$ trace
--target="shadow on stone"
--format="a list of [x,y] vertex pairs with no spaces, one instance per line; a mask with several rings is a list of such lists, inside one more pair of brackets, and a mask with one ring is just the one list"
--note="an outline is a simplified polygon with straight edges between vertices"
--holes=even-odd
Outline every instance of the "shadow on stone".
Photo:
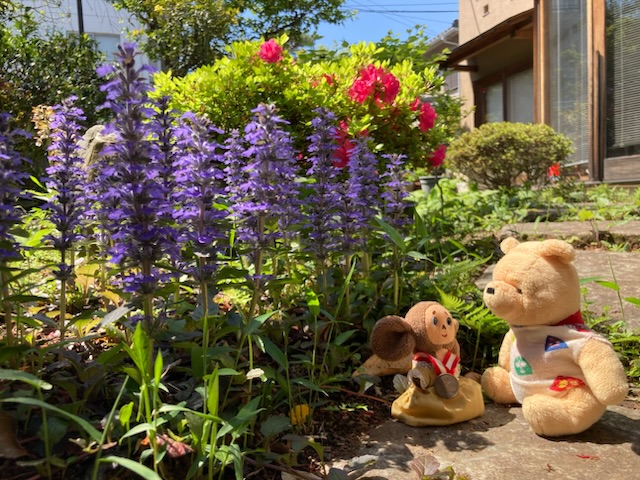
[[630,444],[632,450],[636,455],[640,456],[640,419],[632,419],[614,411],[608,410],[598,422],[585,432],[576,435],[561,437],[544,437],[548,440],[557,442],[574,443],[588,443],[602,445],[611,445]]

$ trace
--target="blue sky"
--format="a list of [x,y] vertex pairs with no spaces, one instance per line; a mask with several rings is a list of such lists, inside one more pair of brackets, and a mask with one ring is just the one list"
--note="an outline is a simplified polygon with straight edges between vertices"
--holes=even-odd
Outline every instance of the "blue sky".
[[397,36],[402,39],[407,37],[406,31],[418,24],[425,26],[425,32],[429,38],[433,38],[451,26],[452,22],[458,17],[458,0],[346,0],[342,8],[359,11],[353,19],[346,21],[344,25],[340,26],[321,24],[317,32],[325,38],[318,41],[316,45],[334,46],[334,42],[341,43],[344,39],[351,43],[356,43],[362,41],[378,41],[391,30]]

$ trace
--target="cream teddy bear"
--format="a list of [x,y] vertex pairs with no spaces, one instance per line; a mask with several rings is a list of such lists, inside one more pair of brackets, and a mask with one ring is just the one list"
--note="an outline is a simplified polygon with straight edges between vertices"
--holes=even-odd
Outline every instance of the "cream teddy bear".
[[524,417],[536,435],[559,436],[579,433],[586,430],[601,418],[607,406],[621,403],[629,390],[624,369],[609,341],[587,328],[580,314],[580,284],[573,262],[575,253],[572,245],[560,240],[533,241],[520,243],[515,238],[506,238],[499,247],[506,254],[496,264],[492,280],[484,289],[484,300],[489,309],[511,327],[504,339],[499,353],[498,366],[486,370],[481,378],[484,393],[498,404],[522,403]]

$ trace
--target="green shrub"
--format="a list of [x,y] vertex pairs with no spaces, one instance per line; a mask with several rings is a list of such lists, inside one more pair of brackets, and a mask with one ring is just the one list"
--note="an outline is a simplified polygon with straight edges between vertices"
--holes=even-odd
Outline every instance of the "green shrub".
[[[296,148],[303,151],[306,138],[313,132],[310,123],[317,107],[323,107],[333,112],[340,124],[342,142],[367,134],[372,140],[372,146],[379,153],[397,153],[406,155],[412,169],[429,170],[433,165],[431,156],[454,138],[460,122],[460,101],[441,90],[445,80],[437,65],[438,58],[414,64],[410,57],[400,60],[391,55],[400,47],[392,42],[386,50],[384,44],[362,43],[349,47],[349,55],[327,54],[329,58],[322,61],[315,59],[307,60],[305,56],[295,57],[283,49],[276,61],[265,61],[260,58],[261,41],[234,42],[228,49],[229,55],[182,77],[166,73],[157,74],[154,79],[157,95],[171,96],[171,106],[180,111],[191,111],[206,115],[214,125],[224,130],[243,128],[255,108],[261,103],[274,103],[280,116],[290,122],[288,129],[299,139]],[[352,88],[359,83],[364,88],[376,83],[370,95],[354,98]],[[434,115],[431,122],[422,122],[424,103],[432,107]],[[378,98],[395,80],[398,92],[390,98]],[[364,81],[363,70],[368,68],[380,76],[374,79],[370,76]],[[279,49],[286,45],[287,36],[277,39]]]
[[572,148],[570,140],[547,125],[503,122],[485,124],[474,130],[458,137],[450,146],[448,153],[448,167],[464,175],[471,181],[487,188],[510,188],[520,185],[539,185],[547,183],[549,167],[557,163],[562,163],[571,152]]

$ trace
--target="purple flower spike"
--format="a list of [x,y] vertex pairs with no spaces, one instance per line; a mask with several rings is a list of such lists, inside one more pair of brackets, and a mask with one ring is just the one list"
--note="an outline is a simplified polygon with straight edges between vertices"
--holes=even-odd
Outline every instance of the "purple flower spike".
[[80,155],[78,143],[80,139],[81,127],[78,123],[85,119],[82,110],[73,106],[77,97],[71,97],[54,107],[54,114],[51,124],[51,132],[52,143],[49,148],[50,156],[50,165],[46,171],[48,177],[45,181],[46,185],[53,193],[52,198],[42,207],[49,212],[49,218],[58,231],[58,235],[50,235],[54,248],[64,254],[79,238],[79,227],[85,210],[84,191],[84,183],[85,173],[82,168],[83,160]]
[[198,269],[188,269],[199,282],[210,280],[216,269],[215,262],[221,240],[227,237],[227,232],[221,228],[222,222],[226,215],[226,211],[215,207],[224,193],[223,180],[224,155],[220,146],[213,141],[214,136],[220,134],[220,130],[216,129],[204,118],[189,113],[184,115],[177,131],[179,152],[174,163],[177,188],[175,197],[178,208],[174,209],[174,218],[182,227],[180,234],[181,240],[191,245],[196,256],[208,260],[200,263]]
[[4,263],[10,260],[14,260],[20,257],[10,232],[13,227],[21,221],[22,214],[18,205],[18,200],[26,197],[22,189],[25,180],[28,176],[21,167],[29,161],[21,156],[14,148],[14,136],[28,136],[25,132],[10,129],[11,116],[0,112],[0,263]]
[[381,176],[384,180],[382,198],[384,202],[383,212],[385,221],[397,230],[407,225],[410,221],[409,217],[404,213],[407,206],[406,198],[409,194],[406,188],[409,184],[406,180],[406,171],[404,168],[404,162],[407,156],[396,154],[388,154],[383,156],[387,161],[387,171]]
[[[94,213],[102,222],[113,243],[111,250],[112,261],[125,268],[140,268],[143,279],[158,277],[152,266],[166,254],[176,252],[173,229],[162,223],[168,221],[169,207],[166,202],[170,197],[166,176],[166,156],[171,154],[171,141],[168,137],[168,120],[163,117],[168,114],[166,106],[161,104],[160,115],[149,106],[151,102],[147,95],[150,88],[143,74],[149,68],[145,67],[137,69],[135,64],[136,50],[132,44],[119,45],[118,64],[114,70],[107,68],[100,71],[112,76],[103,87],[107,94],[107,101],[104,106],[111,109],[115,115],[114,122],[105,128],[105,133],[113,133],[116,142],[103,148],[103,157],[94,170],[94,184],[95,200],[100,204]],[[156,282],[138,281],[135,276],[125,277],[125,290],[138,289],[140,293],[148,294],[148,288]],[[163,138],[164,150],[152,144],[153,139]],[[133,280],[127,284],[127,277]]]
[[344,191],[340,204],[340,227],[342,235],[342,247],[345,252],[353,252],[357,243],[363,250],[366,246],[368,234],[372,229],[371,220],[376,214],[381,206],[380,195],[379,177],[376,167],[378,163],[376,156],[368,149],[366,137],[356,140],[349,164],[349,179],[343,186]]
[[[275,106],[262,104],[253,111],[254,115],[253,120],[245,129],[245,141],[249,146],[243,155],[247,157],[247,161],[242,170],[242,180],[236,186],[231,196],[233,214],[239,225],[238,230],[240,239],[248,243],[254,248],[266,248],[277,238],[287,238],[291,226],[301,223],[299,189],[295,181],[297,172],[296,155],[290,135],[282,129],[281,125],[289,123],[277,116]],[[277,223],[277,229],[266,229],[266,224]],[[233,165],[228,163],[228,168],[238,168]]]
[[307,217],[308,221],[306,225],[308,249],[312,251],[316,257],[322,261],[326,259],[335,246],[335,233],[337,226],[336,215],[340,197],[338,190],[338,176],[340,172],[334,165],[334,154],[338,147],[335,140],[337,131],[334,114],[322,108],[315,110],[317,115],[311,122],[315,132],[308,137],[310,143],[308,150],[311,155],[308,160],[312,164],[307,173],[315,179],[315,183],[311,185],[311,192],[307,198]]

